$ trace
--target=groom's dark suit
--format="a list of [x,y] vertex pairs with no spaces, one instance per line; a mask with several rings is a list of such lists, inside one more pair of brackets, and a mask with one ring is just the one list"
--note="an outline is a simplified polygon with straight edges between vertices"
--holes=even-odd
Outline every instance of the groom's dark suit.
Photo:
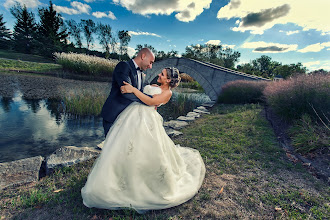
[[[112,86],[110,94],[102,108],[101,115],[103,118],[103,124],[105,132],[105,137],[106,134],[117,117],[128,105],[135,101],[142,102],[132,93],[121,94],[120,88],[123,84],[123,81],[125,81],[138,89],[138,80],[137,71],[134,64],[132,60],[126,62],[122,62],[118,63],[114,70],[112,77]],[[144,77],[141,76],[141,90],[142,92],[144,81]]]

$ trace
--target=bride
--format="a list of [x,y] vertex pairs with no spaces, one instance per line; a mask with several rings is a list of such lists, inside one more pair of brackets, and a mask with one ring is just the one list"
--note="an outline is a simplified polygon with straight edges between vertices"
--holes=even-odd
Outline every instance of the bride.
[[95,163],[84,186],[81,190],[84,206],[108,209],[134,208],[138,213],[144,213],[148,210],[164,209],[182,204],[192,198],[198,191],[201,186],[205,173],[205,167],[202,159],[198,151],[194,149],[175,145],[165,132],[163,125],[163,120],[154,107],[167,103],[170,99],[172,94],[171,89],[177,86],[180,79],[178,70],[174,68],[165,68],[158,76],[158,82],[161,86],[145,86],[144,93],[152,96],[152,98],[144,94],[134,87],[125,82],[121,89],[121,93],[134,93],[145,105],[135,102],[128,106],[117,118],[106,137],[102,151]]

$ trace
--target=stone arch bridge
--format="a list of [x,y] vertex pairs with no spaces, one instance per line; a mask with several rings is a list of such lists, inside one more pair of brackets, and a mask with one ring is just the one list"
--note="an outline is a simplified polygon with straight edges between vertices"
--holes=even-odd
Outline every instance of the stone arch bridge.
[[216,101],[218,96],[221,92],[221,87],[225,84],[230,81],[239,80],[269,80],[264,78],[251,75],[236,71],[213,64],[185,58],[170,58],[164,60],[158,61],[154,63],[152,69],[145,70],[146,76],[145,80],[149,83],[160,73],[163,68],[168,67],[174,67],[178,68],[180,72],[184,72],[194,78],[203,88],[205,92],[210,98],[211,100]]

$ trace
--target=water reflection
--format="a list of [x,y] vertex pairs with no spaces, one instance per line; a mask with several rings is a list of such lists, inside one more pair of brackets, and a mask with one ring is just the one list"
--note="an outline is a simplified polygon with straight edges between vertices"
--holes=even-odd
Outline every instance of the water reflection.
[[21,93],[17,92],[13,98],[9,98],[1,97],[0,120],[0,130],[1,134],[0,141],[0,162],[10,161],[39,155],[46,156],[50,154],[59,147],[72,145],[81,147],[86,146],[93,147],[100,143],[103,139],[103,131],[101,118],[95,117],[89,117],[79,118],[63,115],[61,101],[49,99],[44,100],[32,99],[24,99]]
[[[0,97],[1,102],[0,113],[0,162],[5,162],[39,155],[48,156],[61,146],[94,147],[101,142],[104,138],[102,123],[102,118],[93,116],[83,117],[71,116],[63,113],[64,106],[60,100],[52,99],[26,99],[21,92],[16,92],[13,98]],[[197,93],[183,94],[178,91],[176,91],[168,104],[161,106],[158,110],[163,117],[165,121],[177,118],[178,116],[182,115],[182,110],[178,111],[178,108],[183,108],[183,114],[185,114],[201,103],[209,101],[209,97],[205,94]]]

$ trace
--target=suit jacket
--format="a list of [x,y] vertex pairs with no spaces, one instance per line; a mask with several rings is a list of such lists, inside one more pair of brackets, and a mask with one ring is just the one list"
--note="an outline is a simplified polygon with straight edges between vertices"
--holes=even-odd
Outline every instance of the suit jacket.
[[[112,77],[112,86],[110,94],[107,99],[102,108],[101,115],[103,119],[111,123],[113,123],[119,114],[130,104],[135,101],[142,103],[133,93],[122,94],[119,88],[123,85],[123,81],[125,81],[137,88],[137,71],[134,64],[132,60],[126,62],[122,61],[118,63],[114,70]],[[146,77],[141,77],[142,85],[140,90],[143,91],[144,79]]]

